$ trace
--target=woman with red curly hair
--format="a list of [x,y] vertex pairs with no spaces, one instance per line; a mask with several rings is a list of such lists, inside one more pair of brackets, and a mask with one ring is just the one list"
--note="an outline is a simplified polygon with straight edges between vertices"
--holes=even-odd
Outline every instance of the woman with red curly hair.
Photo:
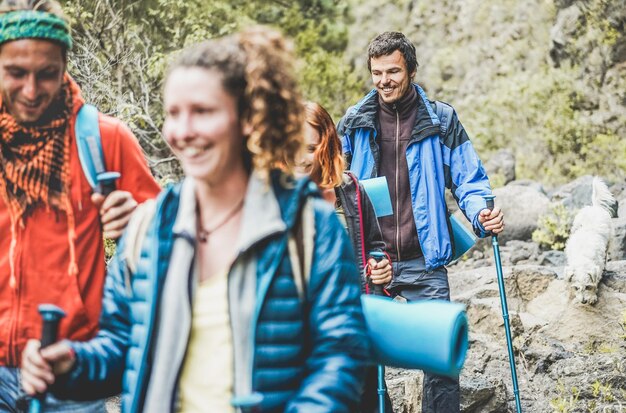
[[[372,204],[363,187],[350,172],[344,172],[345,165],[341,148],[341,143],[331,116],[322,106],[314,102],[305,102],[305,124],[304,131],[306,150],[299,164],[300,169],[308,174],[313,181],[318,184],[324,199],[334,205],[337,215],[348,231],[354,249],[361,274],[362,292],[369,293],[379,292],[392,280],[392,267],[387,257],[378,262],[371,257],[372,253],[384,253],[385,245]],[[361,403],[361,413],[373,413],[378,411],[377,396],[377,368],[368,369],[365,387]],[[386,412],[393,413],[389,396],[386,394]]]

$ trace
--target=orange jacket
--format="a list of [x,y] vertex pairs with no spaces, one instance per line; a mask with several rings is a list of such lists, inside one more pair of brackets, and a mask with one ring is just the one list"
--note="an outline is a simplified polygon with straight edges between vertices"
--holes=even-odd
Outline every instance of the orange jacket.
[[[68,275],[69,253],[67,216],[64,212],[38,206],[23,218],[24,225],[17,224],[15,237],[17,242],[14,254],[16,284],[14,288],[9,283],[11,270],[9,259],[11,218],[5,203],[0,196],[0,297],[0,366],[16,367],[20,365],[21,353],[28,339],[41,337],[41,319],[37,309],[40,303],[49,303],[57,305],[65,311],[66,316],[60,324],[59,339],[86,340],[95,335],[98,327],[105,273],[103,239],[98,212],[90,199],[92,191],[83,173],[78,155],[74,133],[76,114],[83,101],[75,103],[74,114],[68,126],[71,131],[70,170],[70,196],[75,219],[75,246],[78,275]],[[130,130],[122,122],[100,113],[99,122],[103,149],[107,170],[121,172],[121,177],[117,182],[117,188],[130,192],[139,203],[156,196],[160,189],[150,172],[138,142]]]

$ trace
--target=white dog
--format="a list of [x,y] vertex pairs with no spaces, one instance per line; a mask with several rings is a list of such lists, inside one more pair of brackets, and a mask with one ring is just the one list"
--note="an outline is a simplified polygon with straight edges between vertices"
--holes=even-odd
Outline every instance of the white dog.
[[592,206],[583,207],[577,214],[574,219],[570,235],[565,248],[567,263],[564,272],[565,279],[571,283],[573,299],[575,303],[594,305],[597,301],[597,289],[605,267],[608,244],[611,236],[612,227],[611,223],[612,209],[615,204],[615,198],[601,179],[594,177],[592,185]]

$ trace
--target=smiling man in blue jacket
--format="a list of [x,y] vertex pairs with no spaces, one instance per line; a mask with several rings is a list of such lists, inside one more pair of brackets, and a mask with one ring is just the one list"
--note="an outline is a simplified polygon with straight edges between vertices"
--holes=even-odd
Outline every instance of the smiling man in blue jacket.
[[[492,194],[488,177],[465,131],[453,109],[447,104],[430,101],[421,87],[413,82],[417,67],[415,47],[401,32],[386,32],[377,36],[368,46],[368,65],[372,78],[374,89],[346,112],[339,124],[339,131],[350,170],[361,179],[386,176],[393,207],[393,215],[380,219],[381,230],[393,263],[394,278],[388,288],[393,294],[411,301],[422,299],[450,299],[446,265],[451,261],[453,253],[448,212],[444,195],[446,188],[450,189],[460,208],[471,223],[477,236],[501,233],[504,227],[503,215],[499,208],[487,209],[483,196]],[[460,411],[459,380],[426,374],[424,379],[423,412],[455,413]]]

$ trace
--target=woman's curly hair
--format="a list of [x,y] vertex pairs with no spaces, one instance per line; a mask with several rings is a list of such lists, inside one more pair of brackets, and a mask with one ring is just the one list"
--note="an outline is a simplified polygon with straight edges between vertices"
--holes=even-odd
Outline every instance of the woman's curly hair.
[[243,155],[247,166],[261,172],[268,172],[272,169],[279,168],[291,175],[302,144],[303,108],[293,67],[295,58],[292,52],[292,47],[280,33],[267,27],[260,26],[251,28],[236,34],[203,42],[182,51],[178,58],[169,68],[169,73],[180,67],[198,67],[216,71],[221,74],[223,88],[237,99],[240,118],[242,125],[249,126],[251,131],[246,138],[246,151]]
[[307,102],[304,104],[306,122],[318,133],[320,140],[313,154],[313,164],[311,168],[310,175],[311,179],[322,189],[330,189],[341,185],[343,172],[345,165],[342,153],[341,142],[334,124],[332,118],[325,108],[315,102]]

